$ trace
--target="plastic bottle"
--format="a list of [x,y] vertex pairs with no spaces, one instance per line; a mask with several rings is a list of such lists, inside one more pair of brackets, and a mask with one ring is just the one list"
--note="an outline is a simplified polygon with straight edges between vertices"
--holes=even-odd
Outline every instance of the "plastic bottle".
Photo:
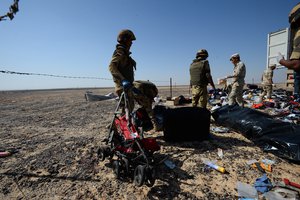
[[203,161],[204,163],[205,164],[214,169],[222,173],[227,173],[227,171],[225,170],[226,169],[215,164],[210,161],[205,160]]

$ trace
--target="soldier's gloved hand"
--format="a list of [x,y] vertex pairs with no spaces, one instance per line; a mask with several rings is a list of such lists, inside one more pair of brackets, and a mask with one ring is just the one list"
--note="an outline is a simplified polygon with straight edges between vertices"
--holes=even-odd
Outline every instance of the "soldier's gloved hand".
[[124,79],[122,82],[123,89],[126,90],[132,87],[132,85],[129,81]]
[[135,96],[136,95],[141,95],[142,94],[140,90],[135,87],[131,87],[133,88],[131,89]]
[[279,52],[278,51],[277,61],[279,64],[280,60],[284,59],[284,56]]

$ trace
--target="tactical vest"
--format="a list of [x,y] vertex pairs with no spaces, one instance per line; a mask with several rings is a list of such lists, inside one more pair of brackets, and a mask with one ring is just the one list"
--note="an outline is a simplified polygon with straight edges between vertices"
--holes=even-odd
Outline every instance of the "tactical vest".
[[195,59],[191,65],[190,66],[190,81],[191,85],[195,85],[204,86],[208,85],[208,79],[206,73],[207,75],[207,72],[205,68],[208,63],[208,61],[206,60],[201,60]]

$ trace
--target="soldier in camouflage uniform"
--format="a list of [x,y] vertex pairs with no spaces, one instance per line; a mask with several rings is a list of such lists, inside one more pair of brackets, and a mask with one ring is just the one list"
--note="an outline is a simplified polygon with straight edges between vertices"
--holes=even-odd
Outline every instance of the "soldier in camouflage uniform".
[[212,86],[215,91],[215,86],[211,75],[209,61],[207,60],[208,54],[207,50],[203,49],[202,49],[197,52],[196,57],[193,61],[190,66],[190,85],[192,89],[192,105],[193,107],[197,107],[199,103],[199,107],[206,108],[208,100],[208,95],[207,88],[208,82]]
[[152,104],[154,100],[158,93],[158,89],[157,89],[156,85],[149,81],[145,81],[137,80],[138,81],[134,81],[133,84],[134,88],[132,89],[134,96],[135,101],[145,109],[153,125],[153,130],[149,133],[159,131],[159,127],[156,120],[152,107]]
[[246,68],[243,62],[241,62],[240,57],[238,53],[235,54],[234,54],[230,57],[230,61],[233,63],[234,67],[233,75],[230,75],[225,78],[232,78],[233,80],[230,93],[228,97],[228,104],[230,105],[234,105],[237,103],[238,105],[243,107],[244,106],[243,95],[243,89],[245,82]]
[[[136,38],[132,31],[125,29],[127,30],[122,30],[118,35],[117,39],[118,43],[112,57],[109,67],[109,71],[111,72],[115,86],[115,91],[119,97],[123,91],[123,89],[126,89],[129,102],[129,110],[131,113],[134,108],[134,103],[132,91],[129,88],[131,87],[134,80],[134,70],[136,70],[136,63],[132,58],[130,55],[131,54],[130,49],[133,40],[136,40]],[[124,112],[124,107],[123,110]]]
[[289,19],[291,34],[291,39],[290,43],[293,47],[289,60],[285,60],[283,56],[279,53],[277,60],[280,64],[290,69],[294,70],[294,96],[299,99],[300,91],[300,3],[299,3],[295,6],[294,6],[289,15]]
[[270,65],[264,72],[262,76],[262,80],[263,90],[260,96],[261,101],[267,93],[267,99],[270,99],[272,94],[273,77],[273,71],[276,67],[276,64],[272,64],[274,65]]

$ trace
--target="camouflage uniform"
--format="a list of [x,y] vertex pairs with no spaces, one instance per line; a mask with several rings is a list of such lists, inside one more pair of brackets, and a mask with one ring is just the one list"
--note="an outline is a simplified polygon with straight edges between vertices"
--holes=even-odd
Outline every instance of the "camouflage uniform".
[[270,99],[272,94],[272,88],[273,80],[272,82],[273,76],[273,69],[271,69],[271,65],[269,68],[264,71],[262,78],[263,91],[261,95],[260,96],[262,99],[267,93],[267,98]]
[[239,61],[234,67],[233,75],[233,79],[232,88],[228,98],[229,101],[228,102],[229,105],[233,105],[238,102],[239,106],[244,106],[243,97],[243,88],[245,83],[244,79],[245,79],[246,72],[246,68],[243,62]]
[[134,81],[133,84],[134,87],[137,88],[140,93],[134,94],[134,98],[137,103],[143,107],[146,111],[151,120],[152,123],[155,130],[156,132],[158,129],[158,127],[156,119],[152,108],[152,104],[154,100],[154,97],[156,97],[158,93],[158,90],[156,86],[152,82],[148,81],[144,81],[138,80],[139,81]]
[[[109,67],[109,69],[113,77],[113,80],[115,84],[115,91],[119,97],[123,91],[122,82],[122,80],[127,80],[131,83],[133,83],[134,79],[134,71],[136,68],[136,64],[134,60],[133,60],[130,55],[131,53],[124,45],[120,44],[119,43],[116,47],[116,49],[113,54]],[[131,90],[128,90],[127,96],[128,96],[130,112],[134,109],[134,103],[133,96]]]
[[[300,60],[300,28],[299,26],[297,30],[295,30],[295,35],[293,41],[293,50],[290,57],[290,60]],[[298,71],[294,71],[294,94],[300,95],[300,72]]]
[[290,57],[291,61],[293,59],[300,59],[300,28],[299,26],[295,32],[295,35],[293,41],[293,50]]
[[[289,40],[290,43],[293,47],[290,57],[290,60],[300,60],[300,3],[299,3],[293,7],[289,14],[290,32],[291,32],[290,41]],[[294,95],[297,97],[295,98],[299,98],[300,90],[300,70],[294,70]]]
[[208,100],[208,97],[207,86],[209,82],[207,76],[211,76],[210,71],[210,66],[208,60],[203,59],[199,58],[195,58],[197,59],[194,59],[190,66],[190,84],[192,88],[191,93],[192,91],[192,106],[194,107],[198,106],[198,102],[199,103],[199,107],[206,108]]

